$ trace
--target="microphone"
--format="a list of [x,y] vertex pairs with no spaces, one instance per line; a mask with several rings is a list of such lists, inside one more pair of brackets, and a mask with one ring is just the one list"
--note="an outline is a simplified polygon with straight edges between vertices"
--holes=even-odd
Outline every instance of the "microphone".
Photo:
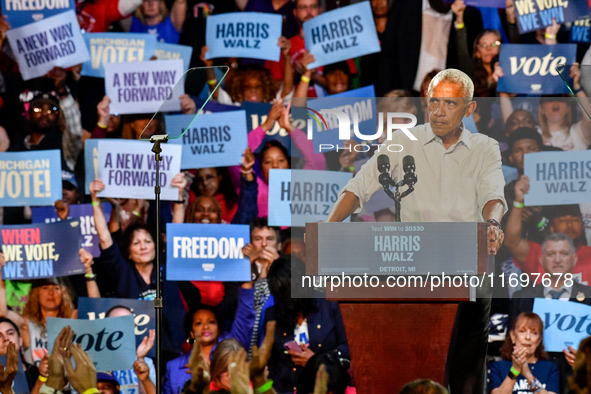
[[405,174],[404,176],[403,183],[411,187],[417,182],[417,176],[415,173],[415,161],[413,156],[408,155],[403,158],[403,170]]
[[380,173],[378,180],[387,192],[389,192],[389,186],[393,184],[390,173],[390,163],[389,158],[386,154],[382,154],[378,156],[377,163],[378,170]]
[[382,155],[378,156],[377,163],[378,170],[380,174],[389,173],[390,169],[390,164],[389,157],[384,154],[380,154]]

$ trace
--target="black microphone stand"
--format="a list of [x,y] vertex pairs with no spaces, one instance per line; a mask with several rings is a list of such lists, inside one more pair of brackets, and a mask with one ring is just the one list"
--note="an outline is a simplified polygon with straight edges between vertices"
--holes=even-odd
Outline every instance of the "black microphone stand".
[[156,349],[156,393],[159,394],[162,392],[161,371],[161,344],[162,322],[162,310],[163,304],[161,284],[161,271],[160,220],[161,215],[160,200],[161,190],[159,173],[160,171],[160,161],[162,161],[161,152],[161,143],[167,143],[169,136],[166,134],[162,135],[155,135],[151,136],[150,140],[153,144],[152,150],[155,154],[156,184],[154,188],[156,207],[156,238],[155,242],[156,252],[156,297],[154,301],[156,333],[155,341]]
[[[385,193],[395,202],[395,218],[397,222],[401,221],[400,213],[401,209],[401,199],[405,197],[414,191],[414,182],[409,182],[406,175],[402,181],[396,182],[390,176],[389,172],[387,172],[380,174],[379,181],[382,185]],[[406,184],[408,185],[408,189],[402,193],[400,193],[399,188]],[[394,187],[395,190],[394,193],[390,190],[390,187]]]

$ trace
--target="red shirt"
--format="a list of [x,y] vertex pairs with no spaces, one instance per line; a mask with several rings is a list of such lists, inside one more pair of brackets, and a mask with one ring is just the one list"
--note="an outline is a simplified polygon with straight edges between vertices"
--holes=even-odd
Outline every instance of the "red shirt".
[[[542,253],[541,245],[530,241],[527,241],[529,245],[529,252],[526,261],[522,266],[513,259],[514,264],[528,274],[535,274],[540,273],[540,275],[536,282],[538,285],[542,280],[542,276],[545,272],[540,260]],[[578,257],[577,263],[573,269],[573,276],[578,277],[583,284],[591,283],[591,247],[583,245],[576,250],[576,253]]]

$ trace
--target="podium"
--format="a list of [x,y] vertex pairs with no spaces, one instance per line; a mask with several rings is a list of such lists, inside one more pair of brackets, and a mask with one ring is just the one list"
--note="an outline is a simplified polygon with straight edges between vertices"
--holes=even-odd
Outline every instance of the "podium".
[[[355,384],[358,394],[396,393],[409,381],[427,378],[447,386],[457,327],[456,320],[459,302],[475,300],[475,289],[471,287],[447,285],[431,288],[434,278],[444,273],[450,277],[470,277],[477,274],[481,278],[492,271],[487,254],[487,223],[394,223],[306,223],[306,275],[380,275],[377,287],[330,288],[330,281],[326,286],[326,298],[339,302],[351,355]],[[423,288],[407,280],[407,287],[387,287],[387,275],[413,277],[423,279]]]

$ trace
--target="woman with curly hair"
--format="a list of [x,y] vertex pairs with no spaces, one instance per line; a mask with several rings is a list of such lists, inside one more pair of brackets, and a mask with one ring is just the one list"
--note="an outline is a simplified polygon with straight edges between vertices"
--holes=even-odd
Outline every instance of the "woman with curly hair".
[[[281,85],[276,87],[271,71],[263,66],[255,64],[250,64],[241,66],[232,72],[231,78],[226,78],[224,89],[220,86],[216,90],[217,82],[213,68],[207,69],[207,77],[210,90],[214,92],[212,98],[222,104],[231,105],[240,105],[243,101],[250,102],[265,102],[269,103],[276,99],[281,99],[286,102],[290,102],[293,95],[293,72],[290,59],[291,42],[284,37],[279,37],[278,44],[281,50],[281,54],[285,61],[285,68],[284,77]],[[212,60],[204,58],[209,47],[203,46],[201,53],[200,58],[208,68],[214,65]]]
[[55,278],[34,280],[22,315],[7,309],[4,282],[0,283],[0,316],[8,318],[19,327],[23,344],[24,358],[27,363],[39,366],[47,353],[46,317],[76,318],[77,314],[71,297],[70,290]]
[[560,377],[558,367],[553,362],[549,361],[543,345],[543,336],[544,328],[542,320],[536,313],[525,312],[520,314],[512,325],[510,333],[507,337],[501,349],[501,360],[493,363],[490,367],[489,378],[489,393],[494,394],[509,394],[528,390],[532,392],[545,394],[558,393]]

